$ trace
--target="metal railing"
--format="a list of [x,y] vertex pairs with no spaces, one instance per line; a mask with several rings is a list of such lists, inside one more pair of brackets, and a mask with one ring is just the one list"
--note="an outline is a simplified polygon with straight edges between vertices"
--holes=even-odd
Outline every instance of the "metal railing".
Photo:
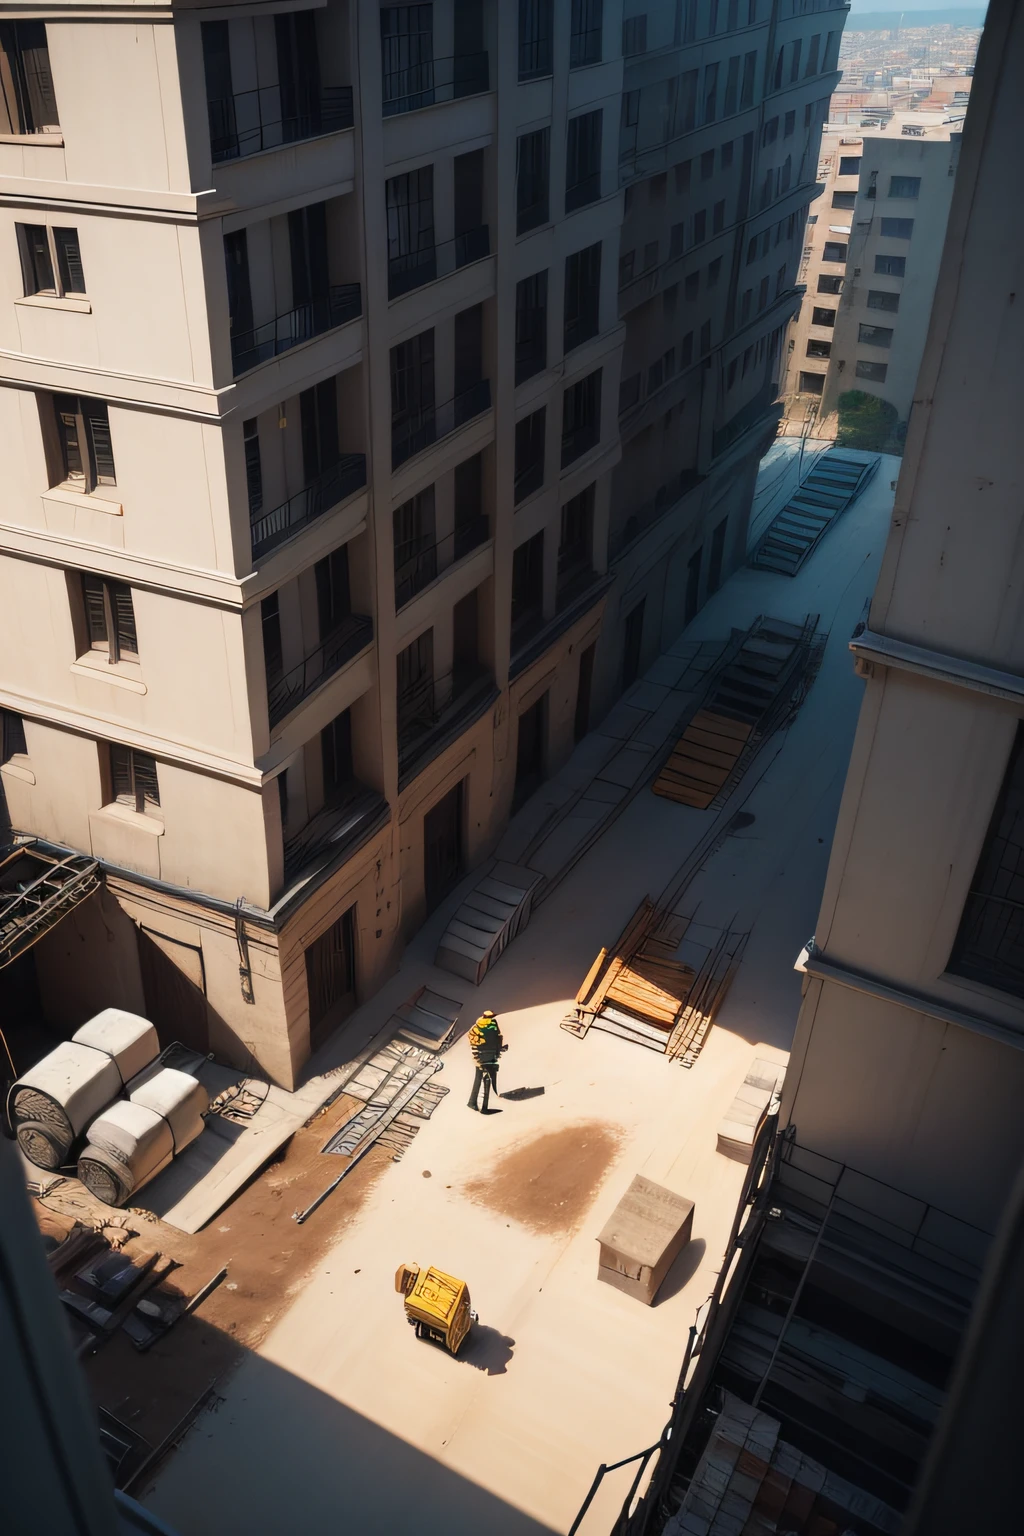
[[385,818],[387,803],[379,793],[354,779],[341,790],[294,835],[283,840],[285,883],[291,883],[310,863],[327,854],[334,859],[355,848],[378,822]]
[[398,752],[400,773],[404,774],[430,751],[433,744],[481,706],[494,690],[493,676],[483,664],[455,669],[440,678],[425,678],[398,696]]
[[281,87],[276,85],[237,93],[225,98],[207,101],[212,159],[215,164],[353,127],[353,94],[351,86],[325,87],[316,93],[304,89],[297,92],[296,112],[284,114]]
[[362,454],[347,454],[302,490],[270,512],[250,520],[252,556],[257,559],[282,544],[333,507],[366,484],[366,456]]
[[407,413],[392,423],[392,469],[396,468],[406,460],[449,435],[474,417],[489,409],[491,404],[490,381],[484,378],[451,399],[439,405],[432,404]]
[[411,540],[395,547],[395,609],[400,609],[454,563],[484,543],[489,536],[489,522],[487,516],[481,514],[460,524],[449,534],[437,542],[430,539]]
[[332,286],[323,294],[249,330],[231,336],[231,345],[233,372],[236,377],[263,362],[299,344],[331,330],[361,315],[361,289],[358,283]]
[[388,258],[388,298],[393,299],[490,255],[489,226],[484,225],[455,236],[452,240],[404,254]]
[[268,685],[268,707],[271,726],[275,725],[368,645],[373,640],[373,620],[365,615],[350,615],[339,627],[297,665]]
[[520,42],[518,53],[518,78],[520,82],[552,75],[553,66],[552,39],[550,35],[541,35],[532,39]]
[[530,202],[517,203],[517,215],[516,232],[518,236],[549,222],[550,210],[549,187],[545,185]]
[[390,116],[484,92],[489,89],[489,55],[485,52],[435,59],[428,59],[383,73],[383,116]]

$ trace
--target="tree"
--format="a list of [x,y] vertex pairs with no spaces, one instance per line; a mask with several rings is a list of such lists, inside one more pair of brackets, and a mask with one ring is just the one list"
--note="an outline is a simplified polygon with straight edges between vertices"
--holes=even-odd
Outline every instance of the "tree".
[[838,419],[837,446],[880,452],[891,451],[898,425],[898,414],[895,407],[880,397],[858,390],[851,390],[840,395],[837,403]]

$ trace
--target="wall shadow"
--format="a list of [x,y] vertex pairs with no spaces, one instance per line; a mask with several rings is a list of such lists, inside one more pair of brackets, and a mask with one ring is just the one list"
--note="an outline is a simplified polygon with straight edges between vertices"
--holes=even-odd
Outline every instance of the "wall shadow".
[[697,1238],[690,1241],[677,1256],[670,1268],[656,1296],[654,1305],[657,1306],[669,1300],[683,1290],[698,1268],[706,1252],[706,1244],[704,1238]]
[[[247,1352],[234,1372],[220,1381],[212,1401],[200,1414],[178,1449],[128,1491],[183,1536],[276,1536],[303,1528],[386,1536],[411,1530],[422,1536],[550,1536],[551,1529],[301,1379],[258,1355]],[[485,1327],[480,1358],[466,1361],[495,1374],[483,1359],[497,1360],[514,1342]],[[195,1319],[194,1345],[209,1326]],[[395,1381],[395,1393],[404,1392],[403,1382]]]

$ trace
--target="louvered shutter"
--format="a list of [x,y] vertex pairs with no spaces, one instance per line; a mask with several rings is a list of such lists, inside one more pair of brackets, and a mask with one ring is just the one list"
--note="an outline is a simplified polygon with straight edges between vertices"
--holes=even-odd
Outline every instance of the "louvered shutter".
[[62,285],[66,293],[85,293],[86,289],[77,232],[74,228],[56,227],[53,232],[56,245]]
[[160,802],[156,763],[153,757],[133,750],[134,780],[136,803],[136,808],[142,810],[146,805],[159,806]]
[[92,463],[96,481],[100,483],[115,483],[115,472],[106,402],[84,398],[82,402],[82,411],[85,421],[90,444]]
[[131,590],[128,586],[118,583],[110,583],[110,595],[115,627],[118,654],[138,655],[137,635]]
[[135,807],[135,795],[132,772],[131,749],[117,745],[110,745],[110,756],[112,789],[115,800]]
[[83,582],[86,617],[90,647],[106,648],[109,641],[104,600],[103,582],[98,576],[84,575]]

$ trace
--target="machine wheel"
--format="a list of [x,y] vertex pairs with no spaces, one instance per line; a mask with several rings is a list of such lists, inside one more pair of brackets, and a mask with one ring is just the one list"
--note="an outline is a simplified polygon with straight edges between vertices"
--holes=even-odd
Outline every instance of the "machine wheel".
[[414,1322],[416,1336],[418,1340],[423,1340],[427,1335],[425,1327],[420,1321],[410,1319],[411,1322]]

